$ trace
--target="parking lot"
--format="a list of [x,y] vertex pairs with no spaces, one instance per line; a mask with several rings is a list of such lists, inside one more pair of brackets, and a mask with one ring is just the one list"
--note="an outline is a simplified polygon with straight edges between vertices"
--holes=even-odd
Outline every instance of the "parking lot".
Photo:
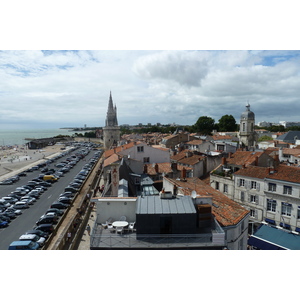
[[[15,207],[22,213],[10,219],[6,227],[0,228],[0,249],[4,250],[7,249],[12,241],[16,241],[28,231],[33,229],[38,221],[40,226],[51,223],[55,228],[57,222],[61,216],[56,214],[54,210],[48,212],[48,216],[40,217],[46,214],[47,211],[54,202],[68,206],[71,204],[73,195],[79,190],[86,177],[100,156],[101,152],[92,148],[93,145],[81,144],[50,161],[46,165],[40,166],[35,170],[30,170],[30,172],[25,172],[26,176],[20,176],[18,180],[12,184],[0,186],[0,196],[2,199],[6,197],[15,195],[18,197],[17,202],[24,202],[22,197],[33,198],[36,200],[27,201],[28,208]],[[44,187],[44,175],[52,175],[59,180],[53,180],[49,185]],[[69,193],[62,195],[68,185]],[[2,206],[1,210],[5,212],[8,208]],[[61,205],[60,211],[64,212],[65,208]],[[10,207],[16,205],[10,202]]]

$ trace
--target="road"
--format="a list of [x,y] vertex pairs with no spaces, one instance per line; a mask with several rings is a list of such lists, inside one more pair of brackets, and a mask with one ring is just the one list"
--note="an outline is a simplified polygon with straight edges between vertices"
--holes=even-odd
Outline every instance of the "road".
[[[83,159],[79,160],[75,166],[55,183],[44,192],[36,202],[27,209],[24,209],[22,215],[18,216],[10,222],[8,227],[0,229],[0,250],[6,250],[12,241],[18,240],[21,235],[35,226],[35,222],[43,215],[52,203],[56,201],[59,195],[63,193],[64,189],[73,179],[79,172],[90,158],[94,156],[95,151],[91,150],[87,156]],[[6,196],[20,186],[25,185],[29,181],[39,175],[42,171],[39,170],[28,173],[26,177],[20,177],[20,180],[12,185],[6,186],[0,186],[0,198]],[[58,159],[47,168],[53,168],[57,169],[54,165],[61,161],[65,160],[68,156]],[[78,148],[74,153],[78,151]]]

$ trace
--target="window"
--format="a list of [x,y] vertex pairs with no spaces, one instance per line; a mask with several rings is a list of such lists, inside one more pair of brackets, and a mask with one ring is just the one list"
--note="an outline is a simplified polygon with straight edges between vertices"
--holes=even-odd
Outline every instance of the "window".
[[256,210],[252,209],[250,209],[250,217],[251,217],[255,218],[256,216]]
[[269,183],[268,186],[268,191],[275,192],[276,192],[276,184],[272,183]]
[[276,200],[268,199],[267,200],[267,211],[276,212]]
[[245,194],[242,190],[241,195],[241,201],[245,201]]
[[144,152],[144,146],[137,146],[137,152]]
[[144,157],[143,160],[144,163],[149,163],[150,161],[150,157]]
[[283,194],[291,195],[292,193],[292,187],[290,186],[284,186],[283,189]]
[[300,206],[298,206],[297,215],[297,219],[300,219]]
[[256,189],[257,188],[257,184],[256,181],[251,181],[251,189]]
[[258,204],[258,196],[256,195],[251,195],[250,198],[250,202],[253,203]]
[[226,184],[224,184],[223,188],[223,192],[226,193],[228,193],[228,185]]
[[239,181],[239,185],[245,187],[245,180],[244,179],[240,179]]
[[215,182],[215,189],[218,190],[219,190],[219,182]]
[[242,131],[245,132],[245,123],[242,123],[242,129],[243,127]]
[[291,210],[292,206],[291,204],[282,202],[281,209],[281,214],[287,216],[291,216]]

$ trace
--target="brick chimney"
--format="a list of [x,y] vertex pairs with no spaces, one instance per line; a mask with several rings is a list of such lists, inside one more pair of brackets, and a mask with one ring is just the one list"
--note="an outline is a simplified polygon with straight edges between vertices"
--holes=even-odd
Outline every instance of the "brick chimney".
[[256,156],[255,159],[255,166],[258,166],[258,156]]
[[186,177],[186,170],[184,167],[181,172],[181,178],[185,179]]
[[157,162],[154,167],[157,174],[158,172],[159,174],[159,170]]
[[146,174],[148,173],[148,167],[146,163],[144,166],[144,168],[143,173]]
[[223,166],[226,165],[226,157],[222,157],[222,164]]

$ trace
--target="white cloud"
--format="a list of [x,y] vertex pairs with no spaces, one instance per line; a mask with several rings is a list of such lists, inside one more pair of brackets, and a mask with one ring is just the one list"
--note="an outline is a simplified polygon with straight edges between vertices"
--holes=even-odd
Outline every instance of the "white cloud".
[[0,109],[1,115],[0,124],[7,124],[15,122],[27,124],[53,124],[54,127],[87,125],[92,126],[103,126],[105,121],[109,92],[112,91],[113,99],[117,106],[119,124],[158,123],[194,124],[201,115],[211,116],[217,121],[222,115],[231,114],[239,121],[240,115],[249,101],[258,121],[298,120],[300,85],[300,54],[296,51],[176,51],[94,51],[0,51]]

